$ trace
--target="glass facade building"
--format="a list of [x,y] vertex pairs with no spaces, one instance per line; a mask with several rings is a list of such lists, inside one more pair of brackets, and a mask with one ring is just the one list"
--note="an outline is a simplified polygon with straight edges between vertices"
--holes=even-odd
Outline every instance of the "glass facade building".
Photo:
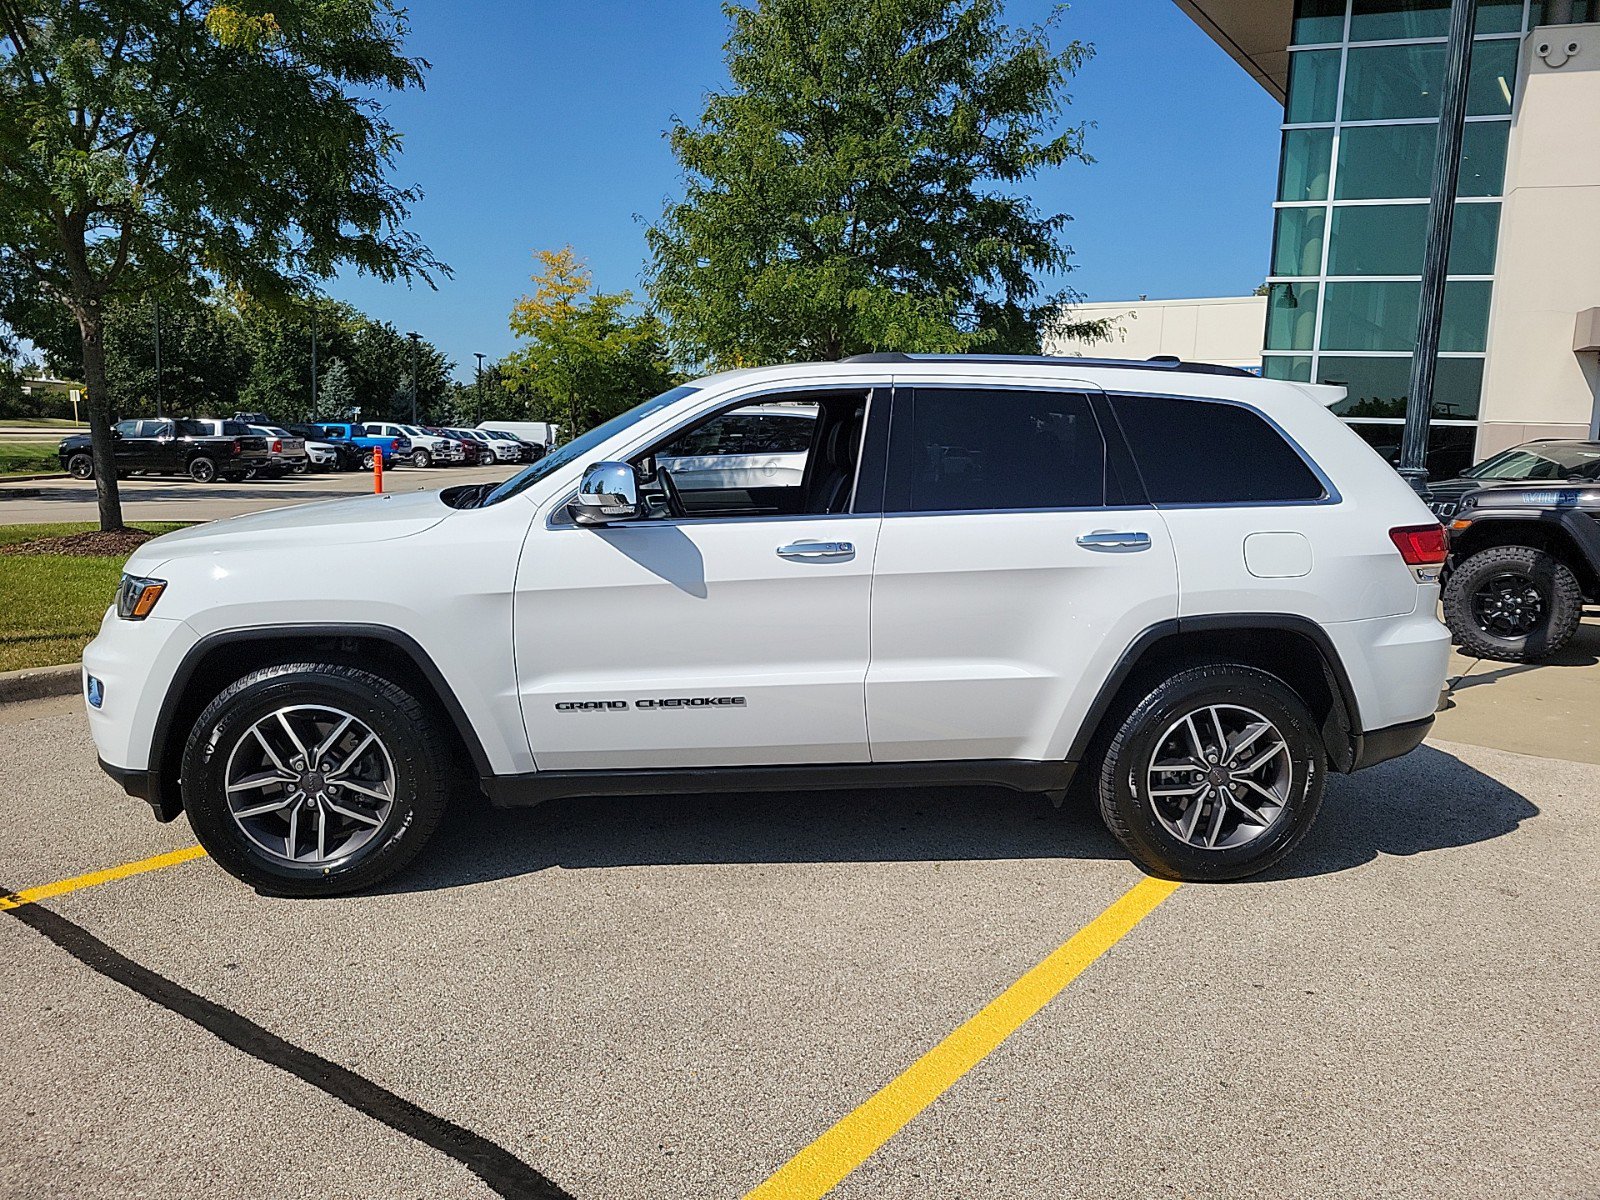
[[[1270,377],[1346,385],[1350,396],[1335,409],[1388,456],[1399,444],[1415,342],[1429,191],[1445,67],[1449,0],[1296,0],[1294,11],[1267,296],[1263,373]],[[1470,461],[1479,411],[1503,183],[1522,35],[1541,19],[1543,4],[1516,0],[1479,0],[1433,409],[1431,458],[1448,470]]]

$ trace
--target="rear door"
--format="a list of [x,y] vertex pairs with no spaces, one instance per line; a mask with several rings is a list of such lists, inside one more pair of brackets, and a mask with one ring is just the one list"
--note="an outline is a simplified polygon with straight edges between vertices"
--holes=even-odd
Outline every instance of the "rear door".
[[873,579],[872,658],[865,689],[874,762],[976,759],[1061,761],[1100,686],[1126,647],[1147,627],[1177,614],[1177,578],[1174,552],[1165,524],[1129,482],[1120,442],[1108,453],[1098,394],[1089,386],[1018,381],[979,386],[896,387],[884,516]]
[[135,440],[134,455],[134,464],[130,469],[167,473],[182,469],[182,445],[179,441],[175,422],[164,420],[146,420],[140,422],[140,436]]

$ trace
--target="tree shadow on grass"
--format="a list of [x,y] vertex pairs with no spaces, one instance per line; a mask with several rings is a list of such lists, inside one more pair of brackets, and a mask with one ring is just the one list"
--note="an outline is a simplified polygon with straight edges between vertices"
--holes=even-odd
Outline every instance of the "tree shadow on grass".
[[[1126,856],[1104,828],[1086,789],[1079,788],[1059,812],[1041,797],[988,788],[957,787],[829,792],[569,799],[532,809],[499,810],[478,799],[460,802],[416,864],[385,889],[405,892],[441,889],[522,875],[553,867],[574,870],[656,865],[964,861],[1031,859],[1115,860]],[[1260,878],[1270,880],[1322,875],[1355,868],[1384,855],[1410,855],[1478,844],[1510,833],[1539,810],[1519,793],[1440,750],[1424,746],[1405,758],[1349,777],[1333,776],[1317,825],[1291,857]]]

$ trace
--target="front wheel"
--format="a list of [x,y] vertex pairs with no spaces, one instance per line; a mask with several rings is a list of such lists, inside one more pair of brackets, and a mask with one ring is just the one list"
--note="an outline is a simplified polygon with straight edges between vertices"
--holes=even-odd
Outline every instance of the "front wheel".
[[1106,750],[1098,780],[1100,810],[1109,830],[1140,865],[1162,877],[1198,881],[1228,880],[1258,873],[1288,854],[1308,832],[1320,807],[1325,781],[1325,752],[1314,721],[1301,699],[1276,676],[1244,664],[1214,663],[1185,669],[1150,690],[1121,721]]
[[1488,548],[1468,557],[1451,575],[1444,591],[1445,621],[1465,652],[1476,657],[1505,661],[1536,661],[1556,653],[1576,634],[1582,615],[1582,591],[1571,569],[1547,552],[1527,546],[1504,545]]
[[188,472],[193,481],[204,484],[212,482],[217,476],[218,472],[215,462],[207,457],[196,457],[189,465]]
[[254,887],[277,894],[306,897],[347,893],[378,884],[411,863],[437,825],[446,807],[449,753],[429,712],[419,700],[397,684],[355,667],[323,663],[292,663],[259,669],[230,686],[201,714],[188,741],[182,765],[182,798],[196,837],[223,868]]
[[420,469],[426,469],[432,465],[432,458],[430,452],[425,449],[418,449],[413,452],[411,459],[412,465]]

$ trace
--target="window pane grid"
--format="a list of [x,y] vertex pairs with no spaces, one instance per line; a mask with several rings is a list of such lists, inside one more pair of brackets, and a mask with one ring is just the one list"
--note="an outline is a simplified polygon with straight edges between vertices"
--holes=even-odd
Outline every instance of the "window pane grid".
[[[1387,422],[1375,409],[1393,405],[1408,380],[1427,221],[1428,196],[1447,41],[1449,0],[1296,0],[1290,47],[1290,94],[1281,123],[1283,152],[1270,253],[1263,374],[1304,381],[1351,375],[1353,422]],[[1439,361],[1452,364],[1436,385],[1434,420],[1471,427],[1476,415],[1520,42],[1529,27],[1530,9],[1525,0],[1479,0],[1465,139],[1449,265],[1449,297]]]

